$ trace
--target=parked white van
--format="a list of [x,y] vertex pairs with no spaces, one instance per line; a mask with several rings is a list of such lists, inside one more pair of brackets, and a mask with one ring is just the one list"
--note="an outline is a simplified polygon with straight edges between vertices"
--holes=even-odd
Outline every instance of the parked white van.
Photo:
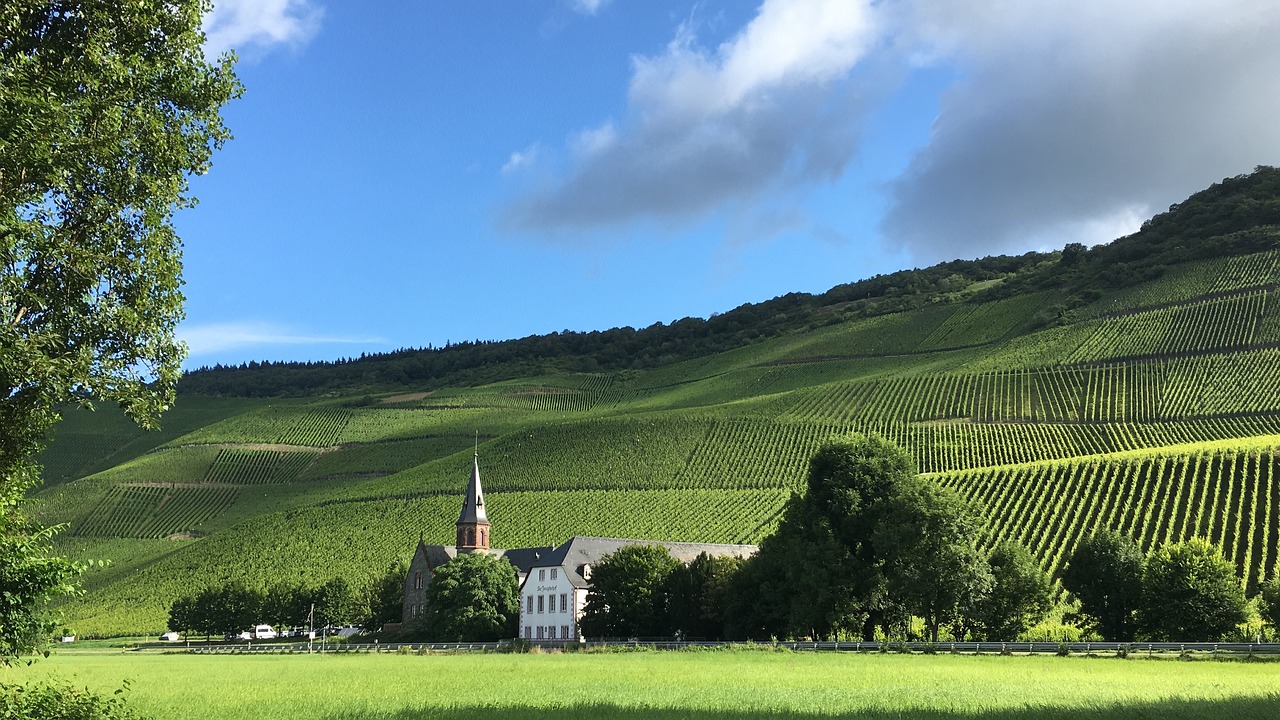
[[253,633],[255,639],[275,639],[278,635],[271,625],[263,624],[259,625],[255,626]]

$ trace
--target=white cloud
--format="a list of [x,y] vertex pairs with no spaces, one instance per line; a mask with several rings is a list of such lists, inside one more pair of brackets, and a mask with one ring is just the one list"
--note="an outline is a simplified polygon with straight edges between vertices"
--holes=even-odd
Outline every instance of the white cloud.
[[589,229],[646,218],[680,222],[693,220],[729,202],[747,201],[772,188],[837,176],[852,156],[862,106],[850,100],[843,82],[876,37],[870,0],[766,0],[753,20],[734,37],[713,50],[699,47],[690,24],[682,25],[665,51],[655,56],[634,58],[626,119],[581,132],[571,144],[570,168],[558,180],[529,189],[506,208],[502,222],[510,229],[523,232],[554,232],[567,229]]
[[610,0],[568,0],[568,5],[575,11],[587,15],[595,15],[612,1]]
[[540,145],[534,144],[522,151],[512,152],[506,162],[501,168],[500,172],[505,175],[514,173],[530,166],[535,163],[540,152]]
[[1275,129],[1280,110],[1280,4],[1263,0],[1230,0],[1212,3],[1173,0],[1115,3],[1108,0],[1045,0],[1035,3],[993,0],[967,3],[915,2],[902,12],[897,41],[921,62],[954,64],[963,78],[945,93],[929,142],[891,187],[891,208],[882,225],[888,239],[925,261],[1039,247],[1060,247],[1067,242],[1098,243],[1136,229],[1142,218],[1223,177],[1280,162],[1280,135]]
[[502,225],[513,232],[553,235],[597,230],[645,220],[688,225],[716,212],[729,219],[763,203],[784,214],[805,188],[842,177],[859,150],[865,116],[887,97],[867,93],[898,85],[913,68],[940,67],[957,79],[943,92],[931,132],[902,173],[887,184],[888,208],[880,226],[884,240],[920,262],[1079,242],[1095,243],[1134,229],[1141,218],[1219,179],[1280,161],[1280,72],[1280,4],[1270,0],[1135,0],[1119,3],[1109,0],[899,0],[764,0],[753,20],[715,49],[699,46],[692,24],[680,25],[665,50],[634,59],[625,116],[571,136],[560,175],[539,177],[503,208]]
[[213,57],[229,49],[241,50],[249,46],[263,47],[282,44],[299,45],[307,42],[318,31],[323,14],[322,8],[315,6],[311,0],[216,0],[213,9],[205,18],[203,28],[206,34],[205,50]]
[[194,358],[215,353],[254,347],[278,345],[330,344],[356,344],[371,345],[384,343],[384,339],[373,337],[350,337],[316,336],[300,334],[293,330],[273,323],[246,321],[179,326],[178,338],[188,344],[190,357]]

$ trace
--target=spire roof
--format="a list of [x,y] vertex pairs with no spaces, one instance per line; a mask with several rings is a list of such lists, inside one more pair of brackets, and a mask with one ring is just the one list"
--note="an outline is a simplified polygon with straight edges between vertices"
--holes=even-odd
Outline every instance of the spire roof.
[[477,523],[488,524],[478,466],[478,452],[474,459],[472,474],[468,483],[458,524],[471,523]]

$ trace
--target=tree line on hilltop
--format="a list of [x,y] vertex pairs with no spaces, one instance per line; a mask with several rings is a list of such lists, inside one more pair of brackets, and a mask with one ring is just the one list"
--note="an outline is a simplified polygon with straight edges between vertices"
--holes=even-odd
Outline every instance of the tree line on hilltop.
[[1061,251],[943,262],[930,267],[904,270],[837,286],[822,294],[792,293],[759,303],[750,303],[706,319],[691,317],[638,329],[627,327],[587,332],[564,331],[510,340],[449,342],[443,347],[409,348],[330,362],[253,362],[232,366],[203,367],[185,374],[179,386],[183,393],[234,396],[304,395],[324,391],[375,391],[409,385],[426,389],[448,385],[472,385],[556,372],[611,372],[649,369],[738,348],[772,337],[811,330],[851,320],[917,309],[937,303],[993,300],[1041,290],[1064,291],[1061,299],[1035,316],[1037,327],[1064,322],[1075,309],[1109,292],[1161,277],[1170,266],[1191,261],[1280,248],[1280,170],[1262,165],[1251,174],[1227,178],[1146,221],[1138,232],[1097,247],[1070,244]]

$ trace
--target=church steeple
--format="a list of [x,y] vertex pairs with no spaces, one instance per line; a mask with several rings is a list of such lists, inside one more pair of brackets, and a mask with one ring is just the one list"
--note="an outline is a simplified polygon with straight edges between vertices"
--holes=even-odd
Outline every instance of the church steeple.
[[464,496],[462,508],[457,524],[457,537],[456,546],[459,552],[487,551],[489,547],[489,536],[490,526],[485,509],[479,473],[477,452],[474,459],[472,473]]

